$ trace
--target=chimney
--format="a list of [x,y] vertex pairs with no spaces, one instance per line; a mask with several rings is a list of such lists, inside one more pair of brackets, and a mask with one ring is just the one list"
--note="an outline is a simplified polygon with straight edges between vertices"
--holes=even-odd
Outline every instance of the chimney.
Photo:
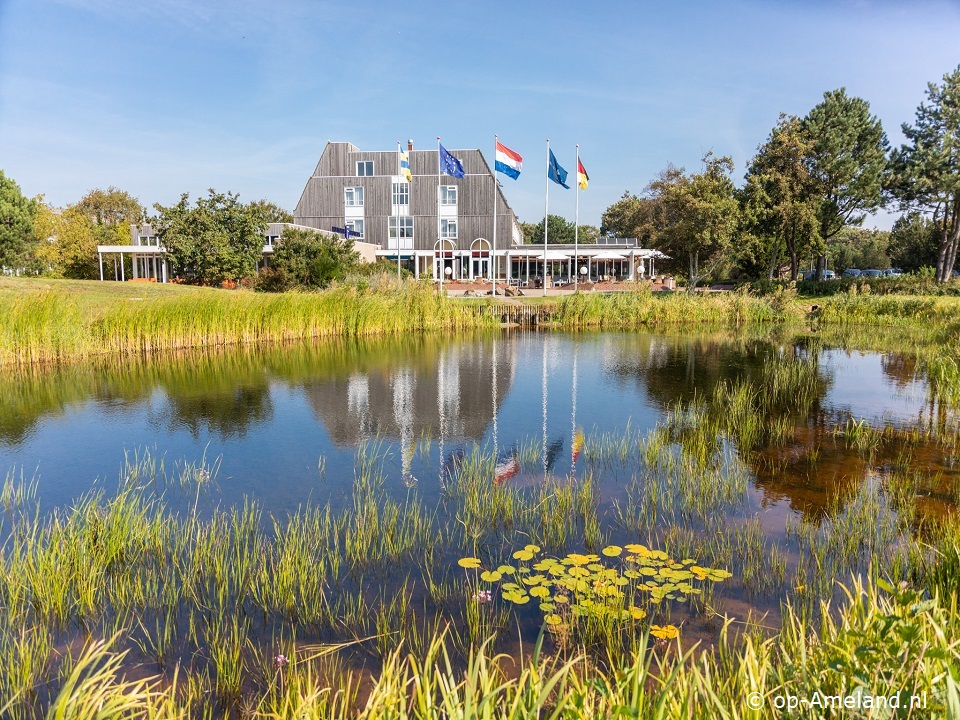
[[414,148],[413,140],[412,139],[408,139],[408,152],[412,152]]

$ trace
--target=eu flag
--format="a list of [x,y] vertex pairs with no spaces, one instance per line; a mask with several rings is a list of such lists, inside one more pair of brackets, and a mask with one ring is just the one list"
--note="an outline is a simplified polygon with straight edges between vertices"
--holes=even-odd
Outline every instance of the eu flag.
[[569,187],[566,183],[568,172],[559,165],[552,150],[549,150],[549,158],[548,177],[556,183],[569,190]]
[[440,144],[439,149],[440,167],[442,172],[456,178],[464,178],[464,173],[463,165],[460,160],[451,154]]

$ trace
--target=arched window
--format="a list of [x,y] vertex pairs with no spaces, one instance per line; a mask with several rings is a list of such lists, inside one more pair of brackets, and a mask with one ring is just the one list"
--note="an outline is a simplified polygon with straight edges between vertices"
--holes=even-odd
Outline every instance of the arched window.
[[475,257],[486,257],[490,255],[491,247],[490,242],[483,238],[476,238],[471,245],[471,255]]

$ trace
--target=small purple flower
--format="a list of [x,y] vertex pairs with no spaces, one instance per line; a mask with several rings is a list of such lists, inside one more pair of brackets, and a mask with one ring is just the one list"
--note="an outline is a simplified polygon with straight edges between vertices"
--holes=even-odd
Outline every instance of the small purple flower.
[[275,663],[278,668],[282,668],[288,665],[289,661],[287,657],[282,654],[278,654],[275,658]]
[[492,591],[488,590],[479,590],[476,594],[474,599],[479,603],[487,603],[492,602]]

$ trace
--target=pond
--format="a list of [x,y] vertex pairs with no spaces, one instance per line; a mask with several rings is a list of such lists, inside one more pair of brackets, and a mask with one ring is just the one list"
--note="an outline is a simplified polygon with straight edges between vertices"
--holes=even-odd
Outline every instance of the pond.
[[[867,350],[808,330],[778,329],[704,333],[539,333],[512,331],[455,337],[416,337],[403,340],[297,344],[275,349],[242,348],[0,373],[0,467],[9,470],[2,499],[5,533],[22,539],[7,548],[7,577],[24,576],[22,608],[11,601],[4,624],[50,623],[50,643],[69,643],[79,627],[126,634],[131,659],[168,668],[173,657],[216,678],[229,678],[253,646],[275,647],[283,636],[330,643],[373,638],[353,656],[361,664],[384,657],[402,643],[416,651],[450,622],[461,651],[492,633],[509,653],[549,625],[548,643],[630,644],[637,635],[602,624],[588,628],[557,605],[556,590],[543,590],[555,561],[591,577],[591,594],[611,581],[629,588],[629,616],[681,628],[685,642],[715,638],[724,615],[776,629],[784,599],[811,616],[851,575],[881,565],[892,580],[907,578],[927,523],[954,509],[960,489],[960,433],[954,411],[938,402],[913,354]],[[39,557],[76,548],[76,557],[50,560],[60,580],[44,576]],[[595,615],[599,596],[573,609]],[[215,648],[237,647],[232,666]]]
[[[415,478],[421,494],[434,496],[440,489],[443,463],[475,447],[500,453],[523,444],[546,444],[549,473],[560,475],[570,472],[572,439],[580,429],[589,437],[653,429],[677,403],[710,398],[718,382],[759,378],[760,367],[797,349],[792,339],[711,334],[542,334],[519,332],[463,338],[429,338],[291,346],[272,351],[246,348],[228,351],[0,374],[0,468],[36,479],[44,506],[68,505],[96,481],[110,489],[125,458],[148,451],[174,465],[178,462],[220,458],[219,493],[230,504],[252,495],[270,512],[285,513],[308,501],[320,504],[343,497],[353,480],[356,449],[375,440],[386,456],[387,481],[395,488]],[[914,362],[895,354],[822,347],[815,351],[824,383],[814,411],[819,418],[864,418],[874,425],[912,422],[935,410]],[[761,472],[757,485],[769,508],[784,503],[823,505],[817,495],[839,471],[833,460],[805,474],[806,483]],[[541,467],[525,468],[525,473],[544,476]]]

